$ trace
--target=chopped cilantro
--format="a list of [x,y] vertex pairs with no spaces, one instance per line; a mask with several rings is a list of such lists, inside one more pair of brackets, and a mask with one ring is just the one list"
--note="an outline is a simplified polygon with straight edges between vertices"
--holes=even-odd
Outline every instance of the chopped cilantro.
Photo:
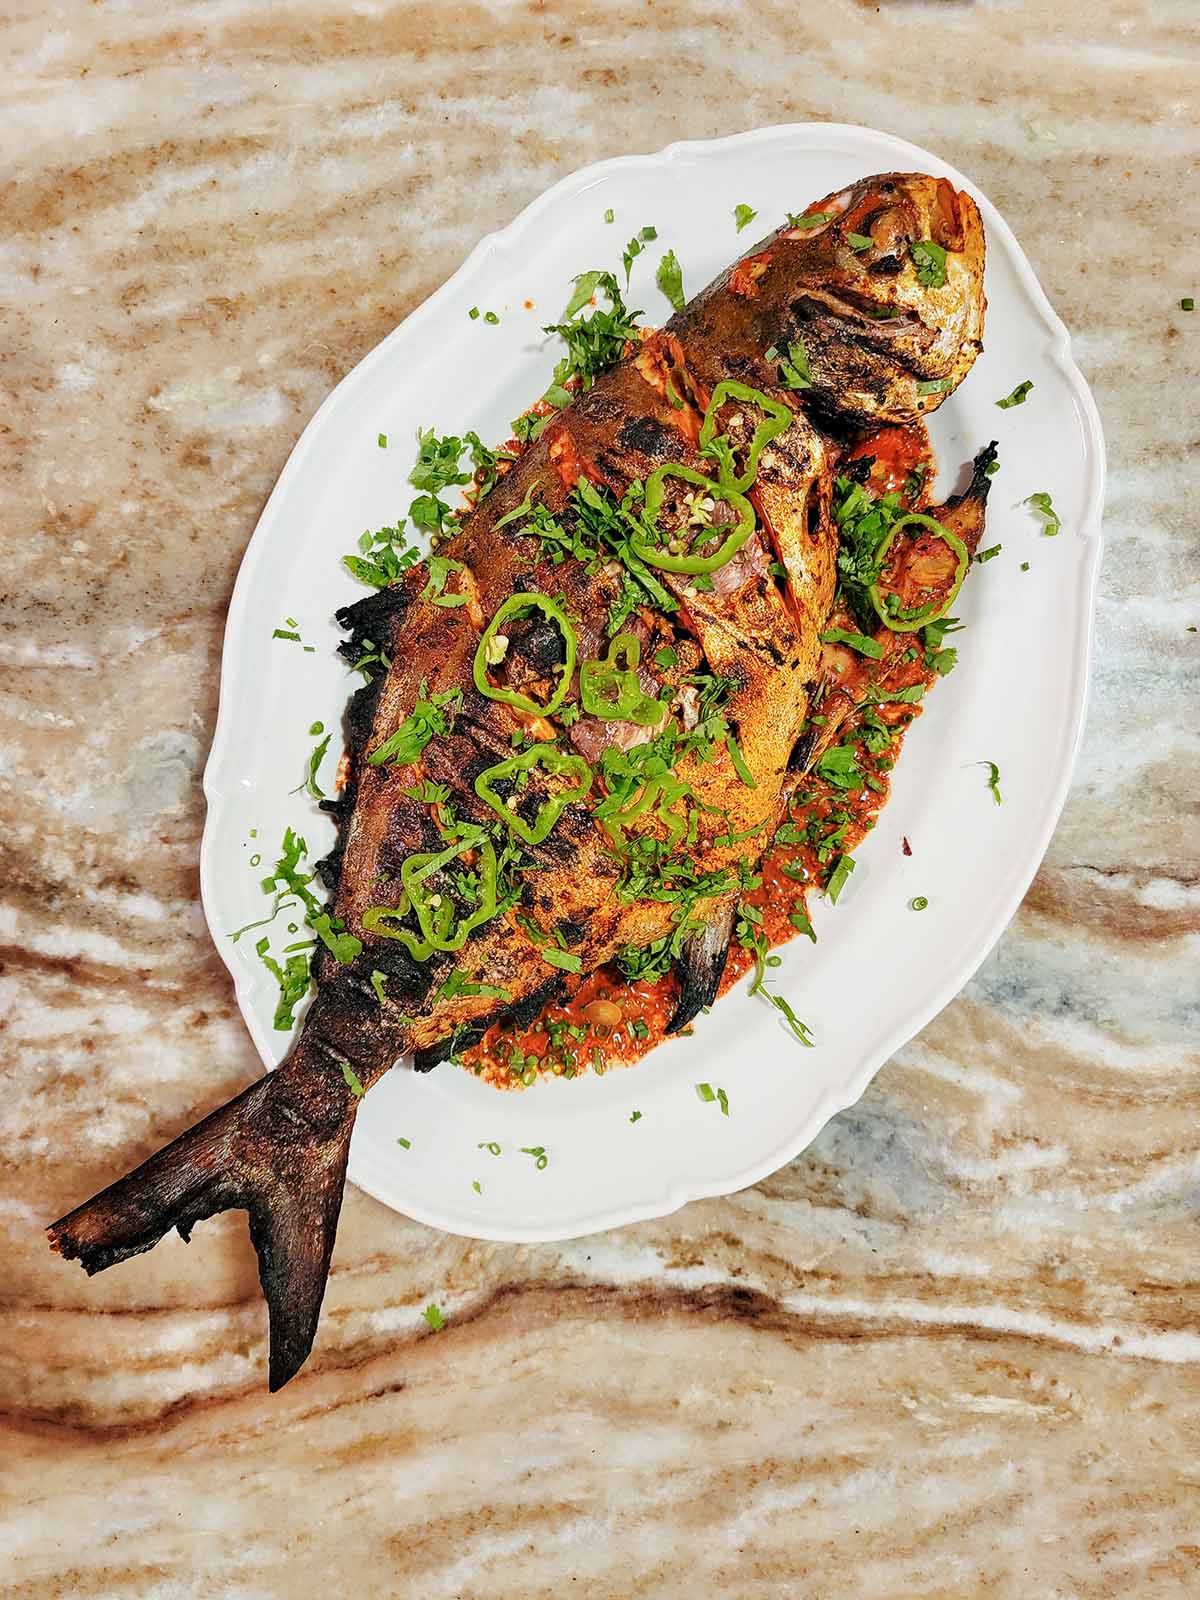
[[834,220],[834,213],[820,212],[804,215],[798,215],[788,212],[787,221],[791,227],[807,230],[815,228]]
[[[636,320],[642,313],[625,307],[616,277],[608,271],[590,271],[575,278],[575,290],[559,324],[547,325],[543,331],[559,335],[567,345],[567,355],[555,366],[552,386],[563,386],[571,376],[578,376],[583,387],[589,387],[598,375],[621,359],[627,343],[638,338]],[[609,310],[596,309],[589,317],[578,315],[599,290],[609,300]],[[532,428],[544,423],[544,419],[533,419]]]
[[632,1125],[642,1118],[642,1114],[640,1111],[635,1109],[631,1113],[629,1120]]
[[1002,804],[1002,798],[999,786],[1000,769],[996,763],[989,761],[975,763],[989,768],[989,774],[987,785],[993,796],[996,805]]
[[825,892],[831,904],[837,905],[839,897],[856,865],[853,857],[847,854],[842,854],[838,858],[828,881]]
[[912,257],[919,282],[925,287],[938,288],[943,287],[946,282],[946,250],[931,240],[922,240],[914,243],[912,247]]
[[804,1046],[810,1048],[814,1047],[814,1041],[810,1029],[797,1015],[787,1000],[782,996],[769,990],[763,989],[763,996],[781,1013],[794,1037]]
[[757,216],[757,210],[744,203],[738,203],[734,209],[734,216],[736,228],[739,233]]
[[802,390],[812,387],[812,377],[806,345],[802,337],[798,335],[788,343],[786,355],[780,353],[777,347],[771,346],[765,353],[767,360],[779,362],[781,379],[789,389]]
[[1008,409],[1023,404],[1034,386],[1032,380],[1023,380],[1007,395],[994,403],[1001,409]]
[[383,449],[387,448],[388,438],[387,433],[379,432],[377,439],[377,443],[379,448]]
[[351,1064],[343,1058],[338,1058],[344,1080],[352,1095],[356,1099],[362,1098],[365,1092],[364,1086],[353,1070]]
[[445,1326],[445,1319],[439,1307],[432,1303],[427,1306],[422,1314],[430,1329],[435,1333],[441,1331]]
[[471,320],[478,320],[480,313],[478,306],[472,306],[469,311],[468,314]]
[[580,957],[570,952],[561,950],[552,946],[546,946],[541,949],[542,958],[549,964],[559,969],[575,973],[582,971],[582,961]]
[[822,632],[819,636],[822,642],[829,643],[842,644],[871,659],[880,660],[883,655],[883,646],[872,638],[861,634],[834,628]]
[[848,231],[846,238],[852,249],[858,252],[871,248],[874,242],[870,236]]
[[1042,533],[1049,537],[1057,536],[1061,531],[1061,521],[1053,506],[1050,493],[1043,491],[1032,493],[1026,499],[1025,504],[1033,506],[1046,520]]
[[681,268],[674,251],[670,249],[662,258],[656,274],[656,283],[676,311],[682,310],[685,303]]
[[948,392],[952,386],[952,380],[948,377],[919,381],[916,386],[917,395],[927,395]]
[[626,275],[626,283],[628,288],[633,261],[643,252],[646,243],[655,240],[657,236],[657,230],[652,227],[645,227],[626,244],[622,259]]
[[368,764],[376,767],[390,761],[398,766],[409,765],[417,761],[433,738],[451,732],[453,714],[462,704],[462,690],[456,688],[435,693],[431,699],[426,698],[426,686],[423,682],[420,695],[412,711],[394,732],[369,755]]

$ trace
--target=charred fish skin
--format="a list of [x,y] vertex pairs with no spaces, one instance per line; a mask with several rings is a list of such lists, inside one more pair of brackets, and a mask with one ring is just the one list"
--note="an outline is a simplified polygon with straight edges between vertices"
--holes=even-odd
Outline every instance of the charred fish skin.
[[[662,578],[673,609],[636,620],[645,648],[669,641],[679,666],[652,676],[685,716],[686,675],[707,671],[731,684],[726,716],[755,787],[747,787],[724,745],[712,761],[679,768],[722,818],[697,828],[696,865],[721,870],[741,857],[718,838],[778,813],[792,781],[789,764],[821,675],[820,634],[833,597],[837,535],[830,508],[838,437],[870,421],[908,421],[937,406],[969,370],[983,333],[983,233],[974,204],[941,181],[918,174],[889,174],[850,185],[800,215],[731,268],[558,415],[439,553],[451,560],[450,607],[431,594],[422,567],[341,613],[351,660],[369,644],[390,662],[386,675],[356,693],[346,718],[349,782],[332,810],[339,840],[321,867],[337,915],[363,946],[346,966],[322,951],[316,995],[285,1063],[48,1230],[52,1246],[93,1273],[148,1249],[173,1227],[186,1239],[196,1222],[226,1209],[247,1209],[270,1319],[270,1386],[276,1390],[299,1370],[312,1347],[336,1231],[351,1133],[361,1096],[405,1053],[425,1068],[504,1012],[536,1011],[560,979],[512,916],[496,916],[455,953],[420,960],[362,923],[408,858],[445,842],[427,806],[408,793],[418,776],[446,786],[458,817],[477,828],[493,822],[475,781],[523,742],[556,734],[545,719],[524,719],[477,690],[471,669],[481,628],[517,593],[559,596],[589,657],[601,654],[623,580],[607,566],[553,559],[520,512],[535,502],[571,536],[580,516],[575,489],[580,479],[614,498],[672,462],[711,477],[714,462],[699,449],[701,422],[719,384],[742,383],[790,410],[792,421],[764,450],[752,492],[754,533],[707,591],[681,575]],[[530,913],[548,934],[569,930],[583,971],[672,931],[670,905],[619,895],[622,871],[585,803],[565,805],[551,835],[527,850]],[[676,1031],[713,1000],[723,972],[735,899],[723,892],[692,907],[703,929],[684,945]],[[461,693],[453,728],[408,768],[371,760],[425,694]],[[512,630],[513,663],[531,675],[555,666],[553,639],[536,623]],[[721,431],[736,444],[750,425],[734,400],[720,408]],[[507,1000],[469,993],[472,980],[504,988]],[[571,742],[598,734],[579,718]],[[442,993],[456,970],[468,992]]]

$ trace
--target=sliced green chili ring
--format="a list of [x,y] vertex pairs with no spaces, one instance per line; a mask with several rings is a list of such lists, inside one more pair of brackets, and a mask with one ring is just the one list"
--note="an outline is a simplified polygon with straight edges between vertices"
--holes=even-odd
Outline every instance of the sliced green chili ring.
[[958,536],[931,517],[923,513],[912,512],[900,517],[894,522],[876,556],[881,568],[897,533],[910,524],[928,528],[947,544],[956,557],[956,570],[950,591],[940,605],[928,602],[906,615],[890,612],[876,582],[869,587],[868,594],[875,611],[887,628],[897,633],[913,632],[943,617],[954,603],[963,582],[970,560],[966,547]]
[[[480,798],[496,812],[512,831],[530,845],[539,844],[547,838],[565,807],[586,797],[592,787],[593,773],[584,757],[566,753],[549,744],[537,744],[529,747],[520,754],[497,764],[480,773],[475,782],[475,789]],[[493,788],[496,783],[531,769],[537,763],[551,773],[574,779],[574,786],[552,796],[543,803],[532,825],[525,822]]]
[[580,667],[580,697],[585,712],[605,720],[629,721],[644,726],[653,726],[661,720],[666,708],[663,703],[644,693],[636,670],[640,664],[641,644],[634,634],[622,633],[612,640],[607,659],[586,661]]
[[[375,906],[364,911],[362,918],[362,928],[378,937],[397,940],[404,943],[415,960],[427,961],[433,952],[433,946],[423,941],[408,929],[387,927],[385,923],[392,918],[398,920],[408,916],[411,906],[409,895],[405,893],[397,907]],[[444,901],[446,912],[444,922],[447,927],[453,909],[448,901]]]
[[638,797],[624,809],[602,819],[601,825],[616,850],[624,851],[624,830],[632,822],[643,816],[653,808],[668,831],[667,848],[674,851],[687,830],[688,824],[669,809],[680,799],[691,797],[693,792],[690,786],[667,773],[647,779]]
[[793,420],[793,412],[787,406],[740,382],[725,379],[716,386],[705,414],[699,437],[699,448],[702,455],[716,434],[716,420],[719,409],[730,399],[757,406],[765,415],[755,429],[747,455],[744,472],[739,476],[730,476],[722,463],[718,475],[718,480],[723,488],[743,493],[750,488],[757,476],[759,458],[765,445],[788,427]]
[[[401,879],[426,941],[434,950],[452,952],[461,949],[470,933],[477,927],[495,916],[497,904],[497,864],[494,846],[482,828],[461,825],[456,831],[457,840],[439,852],[423,852],[410,855],[401,866]],[[479,850],[479,895],[476,909],[452,924],[453,911],[443,910],[451,904],[445,895],[434,905],[426,890],[426,880],[471,849]]]
[[[632,545],[637,555],[649,565],[677,574],[698,575],[712,573],[727,564],[746,542],[754,531],[755,517],[752,505],[742,494],[681,464],[669,463],[655,469],[646,480],[644,510],[645,520],[653,527],[662,503],[666,478],[673,477],[692,485],[729,504],[739,518],[713,555],[672,554],[666,548],[632,540]],[[709,534],[719,531],[710,529]]]
[[[510,704],[520,710],[542,716],[552,715],[561,706],[570,686],[575,667],[577,644],[577,635],[563,608],[554,600],[543,594],[531,592],[514,594],[500,606],[483,632],[474,658],[473,677],[476,688],[488,698]],[[494,686],[487,678],[487,653],[489,645],[505,621],[530,609],[538,609],[560,629],[564,642],[566,659],[560,671],[559,685],[547,703],[541,704],[519,692]]]

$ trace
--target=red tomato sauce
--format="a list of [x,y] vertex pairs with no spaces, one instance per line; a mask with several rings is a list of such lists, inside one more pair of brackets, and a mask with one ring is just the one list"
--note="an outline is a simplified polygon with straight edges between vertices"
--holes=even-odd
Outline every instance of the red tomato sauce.
[[[634,1063],[662,1042],[679,993],[673,973],[652,982],[631,982],[614,966],[606,966],[581,979],[566,999],[546,1007],[529,1029],[498,1023],[460,1057],[463,1067],[499,1089],[529,1087],[541,1076],[576,1077],[590,1071],[598,1074]],[[767,951],[801,935],[792,918],[807,920],[807,897],[824,889],[839,858],[850,854],[872,829],[890,791],[890,776],[901,751],[905,731],[922,707],[891,703],[853,712],[839,731],[839,744],[863,728],[865,716],[872,713],[892,731],[887,746],[874,753],[859,745],[858,763],[864,779],[872,780],[852,794],[815,773],[798,782],[774,842],[760,862],[761,885],[742,897],[742,905],[758,909]],[[755,952],[733,939],[719,993],[723,995],[756,965]],[[896,688],[929,683],[936,678],[920,654],[895,677]],[[802,1017],[804,996],[800,988],[787,997]]]
[[[772,981],[772,951],[806,931],[808,896],[825,892],[839,861],[853,852],[875,825],[890,790],[890,776],[900,755],[906,728],[920,713],[921,705],[888,702],[854,710],[839,730],[838,745],[865,734],[872,718],[874,751],[856,741],[856,759],[863,781],[847,789],[816,771],[797,781],[779,829],[760,862],[758,886],[742,896],[740,906],[759,913],[760,921],[738,917],[719,993],[721,997],[761,962],[768,984]],[[543,1077],[573,1078],[633,1064],[662,1042],[678,996],[678,981],[671,972],[654,981],[631,981],[613,964],[567,982],[573,986],[561,1001],[548,1005],[527,1029],[500,1021],[458,1059],[464,1068],[500,1090],[529,1087]],[[859,441],[843,459],[875,458],[867,483],[877,494],[904,490],[910,507],[927,502],[935,470],[925,427],[886,427]],[[933,683],[938,675],[924,664],[924,652],[914,649],[913,658],[888,674],[892,690]],[[787,998],[802,1017],[804,993],[799,985]],[[521,445],[513,439],[506,448],[519,452]],[[532,412],[545,415],[540,402]]]

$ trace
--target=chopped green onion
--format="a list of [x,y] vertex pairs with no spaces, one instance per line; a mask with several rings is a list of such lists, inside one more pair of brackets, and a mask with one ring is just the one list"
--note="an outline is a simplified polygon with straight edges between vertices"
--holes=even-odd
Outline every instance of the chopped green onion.
[[548,1155],[543,1147],[521,1147],[519,1152],[529,1154],[534,1158],[536,1170],[544,1170],[548,1164]]
[[923,896],[916,896],[910,902],[910,908],[915,911],[922,911],[928,907],[929,902],[927,897]]
[[468,314],[471,320],[478,320],[480,313],[478,306],[474,306],[470,309]]
[[353,1070],[349,1062],[339,1057],[342,1074],[347,1086],[354,1098],[362,1098],[365,1092],[363,1085]]
[[613,208],[608,208],[604,214],[604,220],[606,224],[612,224],[615,220],[615,214]]
[[473,1180],[472,1186],[474,1191],[478,1194],[482,1194],[481,1186],[478,1180]]
[[402,1136],[396,1139],[397,1144],[407,1150],[411,1148],[411,1140]]
[[1002,545],[999,543],[981,551],[977,552],[974,559],[977,563],[982,564],[992,559],[1000,553],[1002,549]]
[[272,638],[295,641],[299,642],[301,637],[298,632],[284,630],[276,627],[272,634]]
[[1182,297],[1179,303],[1181,311],[1192,312],[1195,310],[1195,300],[1193,296]]
[[493,1156],[499,1156],[502,1152],[502,1147],[498,1142],[492,1141],[481,1142],[480,1141],[476,1148],[485,1149]]
[[1020,571],[1026,572],[1030,570],[1030,563],[1027,561],[1025,561],[1020,564]]
[[499,316],[493,311],[484,312],[484,321],[489,324],[494,325],[498,324],[500,320]]

